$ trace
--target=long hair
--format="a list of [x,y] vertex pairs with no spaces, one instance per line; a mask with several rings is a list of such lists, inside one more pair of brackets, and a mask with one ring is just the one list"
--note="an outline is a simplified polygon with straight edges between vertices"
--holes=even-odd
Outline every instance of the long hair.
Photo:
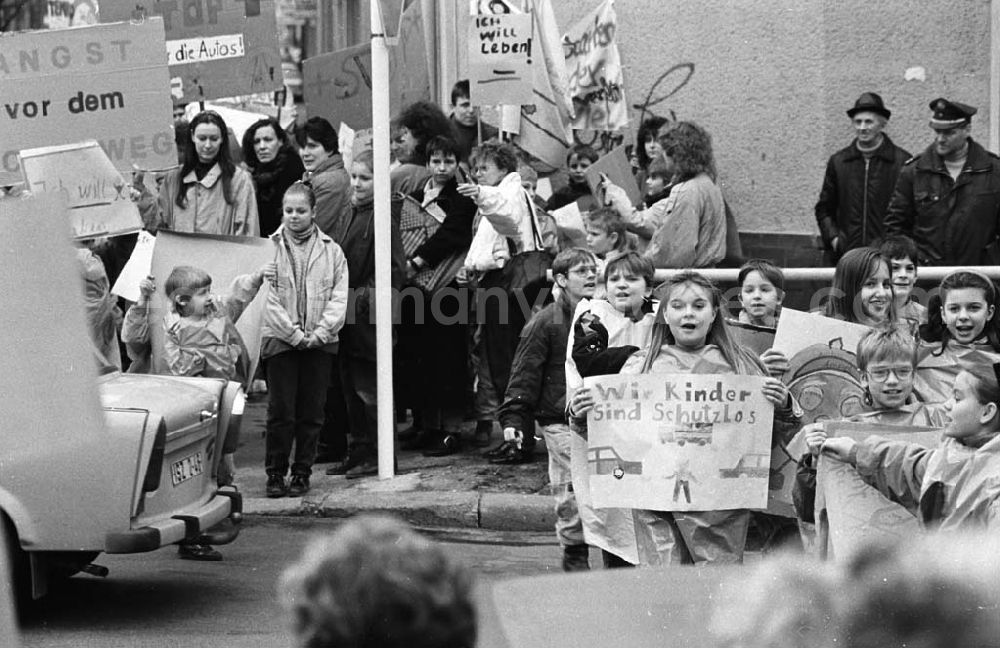
[[706,344],[713,344],[718,347],[723,356],[737,374],[760,375],[768,375],[759,358],[735,342],[730,334],[728,325],[722,312],[723,296],[719,288],[702,274],[689,270],[676,274],[657,290],[662,296],[652,329],[650,347],[642,368],[642,373],[649,373],[664,344],[675,345],[676,341],[666,322],[666,310],[672,293],[676,288],[688,284],[704,289],[710,296],[712,309],[716,314],[706,337]]
[[995,284],[986,276],[976,272],[963,270],[949,274],[941,281],[938,291],[930,298],[927,309],[928,321],[920,326],[920,337],[926,342],[941,342],[941,349],[936,354],[942,354],[952,336],[944,322],[943,313],[944,304],[950,291],[960,289],[978,289],[982,291],[988,308],[994,307],[994,315],[986,321],[983,332],[994,351],[1000,352],[1000,315],[998,315],[998,296]]
[[261,165],[254,146],[254,138],[257,131],[261,128],[268,126],[272,128],[279,142],[279,155],[293,155],[297,154],[286,132],[274,117],[266,117],[255,122],[244,134],[241,145],[244,160],[249,167],[255,168]]
[[683,121],[673,124],[662,131],[659,137],[659,142],[665,154],[673,159],[676,167],[675,175],[679,181],[685,181],[705,172],[714,182],[716,178],[716,171],[711,136],[702,128],[693,122]]
[[425,148],[428,141],[436,136],[443,136],[456,140],[454,129],[450,120],[437,105],[426,101],[418,101],[406,107],[397,119],[399,125],[408,129],[417,142],[413,155],[407,162],[420,165],[426,165],[426,153]]
[[215,125],[220,131],[221,135],[219,151],[214,161],[220,166],[224,199],[228,205],[232,205],[234,201],[232,190],[232,178],[235,172],[236,168],[230,154],[228,129],[222,117],[214,111],[204,111],[197,114],[189,123],[190,135],[185,142],[184,161],[179,171],[175,204],[184,210],[187,206],[186,188],[182,179],[195,168],[199,161],[198,155],[193,140],[198,126],[205,124]]
[[[888,262],[876,249],[868,247],[851,249],[841,257],[836,266],[831,293],[824,312],[827,317],[835,318],[857,323],[859,319],[855,305],[865,281],[877,271],[880,265],[884,265],[888,272]],[[887,314],[887,323],[894,323],[896,319],[894,301],[890,296]]]
[[640,169],[647,170],[653,160],[646,155],[645,144],[646,142],[657,138],[660,127],[669,122],[666,118],[659,116],[651,116],[642,121],[638,130],[636,138],[636,146],[635,150]]

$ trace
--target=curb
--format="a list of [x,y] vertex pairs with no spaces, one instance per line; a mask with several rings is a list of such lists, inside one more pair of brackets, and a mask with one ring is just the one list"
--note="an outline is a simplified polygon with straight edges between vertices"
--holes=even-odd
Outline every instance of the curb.
[[475,528],[500,531],[553,532],[556,519],[553,499],[543,495],[518,494],[468,491],[464,492],[415,491],[397,492],[353,492],[347,493],[335,491],[298,498],[244,498],[243,513],[248,516],[316,517],[343,518],[367,512],[389,513],[419,527]]

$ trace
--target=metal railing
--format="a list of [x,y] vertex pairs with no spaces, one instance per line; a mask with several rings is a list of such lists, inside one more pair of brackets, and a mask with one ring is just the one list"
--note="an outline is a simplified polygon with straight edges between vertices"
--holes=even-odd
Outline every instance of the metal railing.
[[[917,279],[918,283],[938,282],[946,276],[956,271],[973,271],[981,273],[994,280],[1000,280],[1000,266],[925,266],[918,269]],[[786,286],[792,283],[821,282],[832,283],[835,269],[831,267],[790,267],[782,269]],[[735,284],[738,278],[739,268],[707,268],[695,270],[700,274],[718,284]],[[655,271],[654,278],[657,284],[664,282],[674,275],[687,270],[683,269],[666,269],[662,268]],[[552,274],[551,269],[548,273],[548,279],[552,282]]]

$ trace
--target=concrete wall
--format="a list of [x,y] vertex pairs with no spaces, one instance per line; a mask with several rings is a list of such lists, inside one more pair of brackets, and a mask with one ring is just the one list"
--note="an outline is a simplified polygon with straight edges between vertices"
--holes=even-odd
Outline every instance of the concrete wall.
[[[875,0],[620,0],[615,4],[619,19],[618,42],[626,69],[626,88],[635,124],[644,111],[696,121],[712,132],[722,187],[735,208],[741,230],[811,234],[817,233],[813,211],[828,156],[851,141],[852,133],[845,111],[865,89],[880,93],[894,114],[887,131],[902,147],[916,153],[930,142],[928,101],[941,95],[980,107],[972,132],[984,145],[988,140],[990,33],[990,0]],[[562,30],[597,5],[597,0],[552,0]],[[910,68],[924,68],[924,80],[904,80]]]

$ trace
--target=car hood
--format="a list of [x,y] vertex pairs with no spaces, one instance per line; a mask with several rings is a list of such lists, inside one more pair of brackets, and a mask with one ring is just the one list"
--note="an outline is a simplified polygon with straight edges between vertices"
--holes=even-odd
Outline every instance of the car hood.
[[164,418],[169,431],[177,430],[198,421],[202,410],[215,413],[226,381],[219,379],[193,378],[137,374],[127,374],[115,373],[101,378],[99,385],[100,398],[105,409],[141,409]]

